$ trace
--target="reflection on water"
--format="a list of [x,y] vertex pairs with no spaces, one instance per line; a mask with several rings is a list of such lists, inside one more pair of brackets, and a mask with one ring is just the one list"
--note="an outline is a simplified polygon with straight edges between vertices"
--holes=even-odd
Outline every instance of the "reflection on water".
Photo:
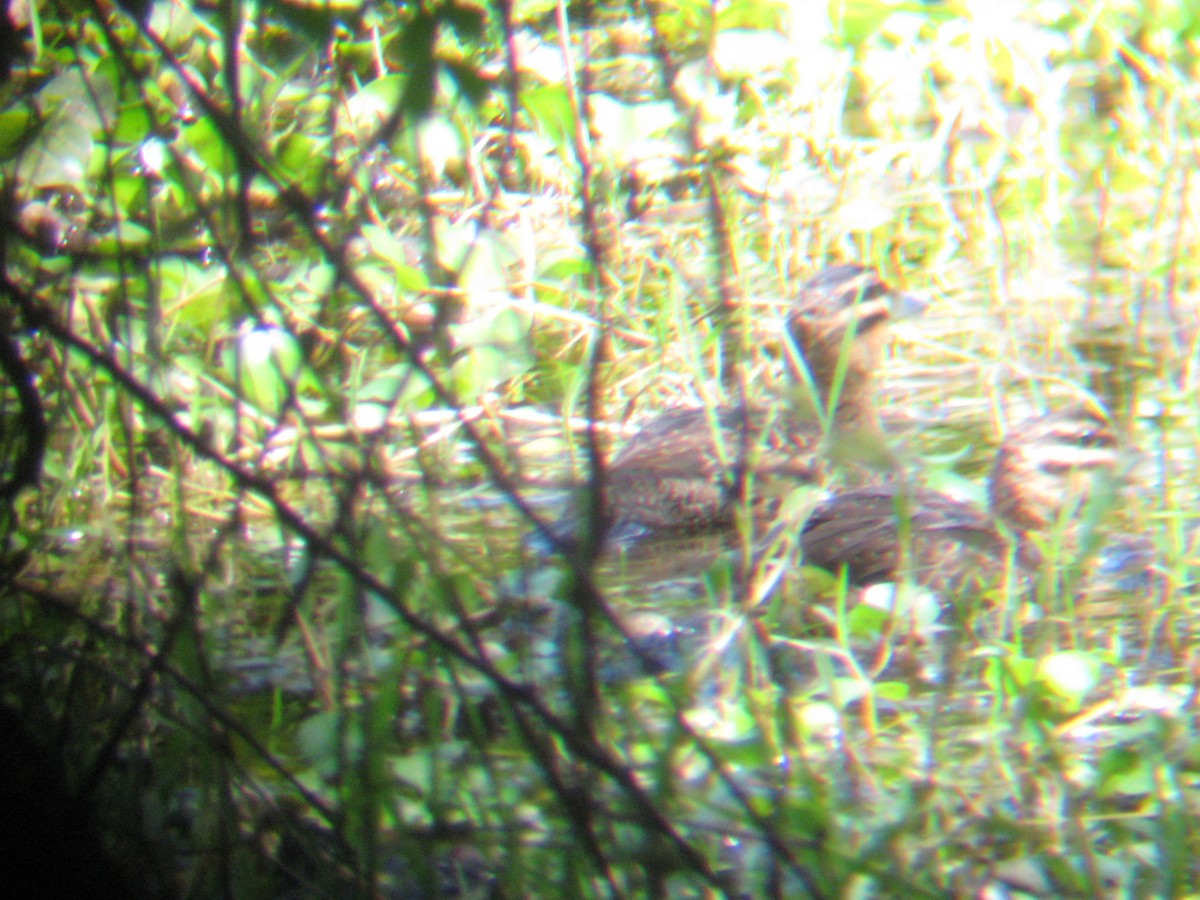
[[727,532],[689,535],[667,535],[645,539],[619,547],[604,556],[597,568],[598,581],[607,588],[627,597],[643,593],[651,597],[665,591],[671,595],[692,592],[697,600],[703,596],[702,577],[717,561],[727,556],[731,559],[742,551],[742,542],[737,535]]

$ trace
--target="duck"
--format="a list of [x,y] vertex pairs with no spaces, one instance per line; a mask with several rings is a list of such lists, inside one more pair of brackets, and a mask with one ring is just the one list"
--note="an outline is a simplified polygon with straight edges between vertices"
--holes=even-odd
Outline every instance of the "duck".
[[[732,529],[749,492],[756,520],[768,516],[783,492],[798,485],[823,483],[831,447],[885,447],[874,396],[876,374],[883,363],[893,311],[920,310],[925,301],[893,290],[874,269],[854,263],[827,266],[803,284],[785,319],[784,329],[796,352],[789,357],[793,376],[810,386],[820,408],[806,416],[802,397],[790,405],[745,405],[667,410],[650,421],[605,465],[602,482],[603,523],[609,541],[636,539],[650,535],[685,534]],[[578,510],[572,509],[561,519],[556,532],[566,536],[578,532]]]
[[926,488],[911,488],[899,482],[838,492],[819,504],[804,524],[800,540],[804,563],[836,573],[844,572],[855,588],[896,581],[908,574],[914,581],[936,591],[957,590],[973,579],[982,579],[1014,560],[1020,572],[1033,573],[1042,567],[1051,544],[1057,541],[1060,549],[1080,539],[1074,521],[1102,481],[1111,483],[1119,463],[1118,441],[1108,417],[1090,406],[1080,404],[1028,419],[1011,428],[994,457],[987,480],[988,509]]

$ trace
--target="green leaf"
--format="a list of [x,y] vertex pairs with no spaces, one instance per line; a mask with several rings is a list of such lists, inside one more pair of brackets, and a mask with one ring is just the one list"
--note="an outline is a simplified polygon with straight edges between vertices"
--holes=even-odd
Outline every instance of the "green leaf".
[[41,124],[40,120],[29,110],[24,108],[14,108],[0,113],[0,161],[12,158],[22,146],[36,135]]
[[211,176],[222,178],[230,176],[236,171],[234,157],[218,127],[209,118],[205,117],[186,125],[180,130],[179,139],[183,146],[185,154],[189,151]]
[[559,149],[569,148],[573,139],[575,118],[567,88],[560,84],[533,85],[521,92],[521,101],[524,111],[533,124],[536,131]]
[[90,247],[97,253],[116,256],[134,249],[145,248],[151,246],[153,242],[153,237],[149,230],[140,225],[126,221],[100,234],[96,235]]
[[559,282],[585,277],[591,270],[590,261],[580,248],[556,248],[540,255],[538,275],[541,280]]
[[125,210],[146,210],[148,206],[148,187],[147,180],[140,175],[124,175],[114,179],[114,197],[117,208]]
[[892,619],[891,612],[869,604],[857,604],[847,615],[847,625],[850,634],[857,638],[870,639],[877,638]]
[[141,103],[134,104],[126,104],[122,107],[114,129],[114,137],[119,142],[129,144],[139,144],[152,134],[153,120],[147,108]]
[[219,266],[203,267],[183,258],[167,256],[162,259],[157,268],[160,295],[165,299],[165,311],[171,321],[184,326],[197,334],[208,334],[227,317],[228,309],[223,270]]
[[786,27],[789,15],[801,15],[800,10],[787,3],[774,0],[736,0],[717,12],[716,23],[719,30],[742,29],[771,30],[781,34]]
[[1151,794],[1157,789],[1154,768],[1144,754],[1127,747],[1116,747],[1104,753],[1098,765],[1096,794],[1103,798],[1118,796],[1139,796]]
[[328,141],[293,131],[286,135],[276,147],[276,161],[283,169],[289,179],[300,184],[304,187],[315,187],[318,177],[323,176],[328,166]]
[[549,13],[555,10],[557,4],[556,0],[518,0],[513,5],[513,21],[519,23],[533,23],[542,19]]
[[912,688],[909,684],[897,681],[876,682],[874,691],[877,698],[895,702],[900,702],[906,700],[911,696]]
[[359,133],[368,132],[376,128],[391,116],[402,96],[405,82],[404,76],[390,75],[373,80],[349,98],[346,105],[347,118],[351,129]]
[[404,244],[392,234],[390,230],[380,226],[367,225],[362,228],[362,234],[374,255],[390,264],[396,279],[396,285],[399,289],[415,293],[427,290],[429,286],[428,278],[422,270],[408,263],[409,254]]

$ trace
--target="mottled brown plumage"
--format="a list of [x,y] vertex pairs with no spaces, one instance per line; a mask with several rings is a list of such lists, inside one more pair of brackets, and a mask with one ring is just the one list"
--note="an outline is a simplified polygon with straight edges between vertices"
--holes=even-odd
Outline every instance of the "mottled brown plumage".
[[817,507],[805,526],[801,540],[805,563],[836,572],[846,567],[850,584],[860,586],[896,581],[904,571],[910,571],[917,582],[938,590],[959,586],[974,576],[994,569],[997,562],[1003,560],[1008,544],[988,514],[971,504],[927,489],[904,491],[892,485],[851,490],[839,494]]
[[822,462],[815,450],[822,434],[817,421],[788,421],[779,414],[763,408],[725,408],[712,411],[698,408],[675,410],[659,416],[638,433],[615,459],[606,476],[606,499],[616,528],[646,531],[699,531],[731,526],[739,466],[753,472],[755,501],[769,505],[776,489],[824,480]]
[[[994,572],[1014,550],[1018,564],[1027,569],[1037,568],[1041,556],[1030,535],[1048,530],[1080,509],[1098,472],[1112,473],[1117,463],[1117,441],[1107,421],[1092,410],[1076,407],[1025,421],[1013,429],[999,448],[988,480],[992,516],[966,502],[924,489],[907,490],[898,485],[843,491],[820,505],[807,522],[800,540],[806,563],[837,572],[845,566],[851,583],[859,586],[894,581],[908,570],[914,580],[936,589],[945,589]],[[1002,521],[1016,541],[1014,546],[995,520]]]
[[[612,460],[605,473],[605,507],[610,527],[621,534],[710,530],[732,526],[736,513],[739,488],[750,474],[757,506],[768,507],[780,490],[804,483],[819,483],[823,477],[821,447],[825,434],[818,417],[786,409],[759,407],[671,410],[648,423]],[[827,268],[804,284],[788,316],[787,327],[822,405],[829,411],[831,437],[877,440],[880,433],[873,397],[874,375],[881,365],[887,338],[891,292],[874,271],[855,264]]]
[[1095,411],[1081,406],[1027,420],[1012,429],[996,455],[989,478],[989,502],[996,515],[1020,533],[1043,531],[1053,526],[1061,515],[1074,513],[1088,495],[1096,472],[1110,473],[1116,468],[1118,442],[1109,422]]

